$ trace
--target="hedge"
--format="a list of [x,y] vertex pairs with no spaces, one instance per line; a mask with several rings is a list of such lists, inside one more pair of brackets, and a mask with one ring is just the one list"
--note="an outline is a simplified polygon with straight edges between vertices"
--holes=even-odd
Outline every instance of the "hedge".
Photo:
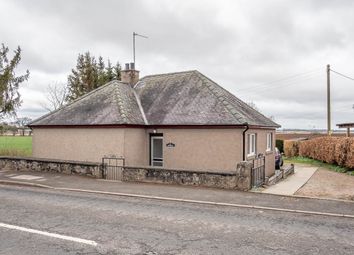
[[298,140],[285,140],[284,143],[284,152],[286,157],[294,157],[299,155],[299,147],[300,141]]
[[354,137],[320,137],[305,141],[301,141],[299,144],[299,154],[297,155],[315,159],[332,164],[336,164],[340,166],[350,168],[354,168]]
[[282,154],[284,151],[284,141],[282,140],[277,139],[276,142],[276,146]]

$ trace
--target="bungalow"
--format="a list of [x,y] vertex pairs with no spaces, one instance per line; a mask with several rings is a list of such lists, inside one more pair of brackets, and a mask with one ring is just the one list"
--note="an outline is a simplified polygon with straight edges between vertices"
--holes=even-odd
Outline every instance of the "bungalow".
[[33,157],[81,161],[101,162],[103,156],[112,155],[125,158],[126,166],[147,166],[195,170],[228,171],[235,170],[237,163],[244,160],[251,160],[259,154],[265,155],[265,176],[274,175],[274,152],[275,130],[279,125],[252,108],[208,78],[197,71],[190,71],[152,75],[139,79],[139,72],[128,64],[122,72],[122,81],[112,81],[68,104],[63,107],[36,120],[29,125],[33,131]]

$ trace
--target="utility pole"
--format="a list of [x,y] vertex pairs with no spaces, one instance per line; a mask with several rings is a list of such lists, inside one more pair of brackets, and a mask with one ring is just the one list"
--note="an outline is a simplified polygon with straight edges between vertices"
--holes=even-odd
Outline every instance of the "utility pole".
[[328,63],[327,68],[327,134],[330,135],[331,135],[331,110],[330,89],[330,66]]
[[138,36],[142,37],[147,39],[149,37],[142,35],[141,35],[135,32],[133,32],[133,58],[134,68],[136,68],[136,64],[135,49],[135,37]]

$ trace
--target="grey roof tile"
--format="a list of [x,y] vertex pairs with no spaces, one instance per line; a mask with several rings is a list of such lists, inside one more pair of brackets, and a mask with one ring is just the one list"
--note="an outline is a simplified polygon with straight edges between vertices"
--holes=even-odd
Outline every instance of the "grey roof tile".
[[186,72],[174,73],[146,76],[137,84],[135,88],[140,98],[142,106],[149,121],[149,124],[156,125],[241,125],[246,123],[253,125],[267,127],[278,127],[279,125],[255,110],[208,78],[197,71],[188,71]]
[[54,112],[44,116],[32,122],[30,126],[43,125],[103,125],[107,124],[164,125],[242,125],[246,124],[267,127],[276,127],[280,126],[252,108],[208,78],[197,71],[185,71],[187,72],[172,73],[147,76],[141,79],[133,89],[130,85],[116,81],[111,82],[93,91],[73,102]]
[[130,85],[122,83],[118,81],[113,81],[89,93],[67,105],[32,122],[29,126],[48,125],[101,125],[124,124],[139,124],[144,125],[144,121],[140,111],[139,107],[135,98],[133,90]]

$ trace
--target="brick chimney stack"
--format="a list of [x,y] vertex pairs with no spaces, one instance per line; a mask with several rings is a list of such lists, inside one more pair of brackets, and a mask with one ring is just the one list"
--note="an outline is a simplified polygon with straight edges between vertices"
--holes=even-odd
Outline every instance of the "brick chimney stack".
[[121,71],[121,82],[131,84],[129,85],[134,86],[139,80],[139,71],[137,70],[135,70],[135,66],[134,63],[126,63],[125,65],[125,69]]

